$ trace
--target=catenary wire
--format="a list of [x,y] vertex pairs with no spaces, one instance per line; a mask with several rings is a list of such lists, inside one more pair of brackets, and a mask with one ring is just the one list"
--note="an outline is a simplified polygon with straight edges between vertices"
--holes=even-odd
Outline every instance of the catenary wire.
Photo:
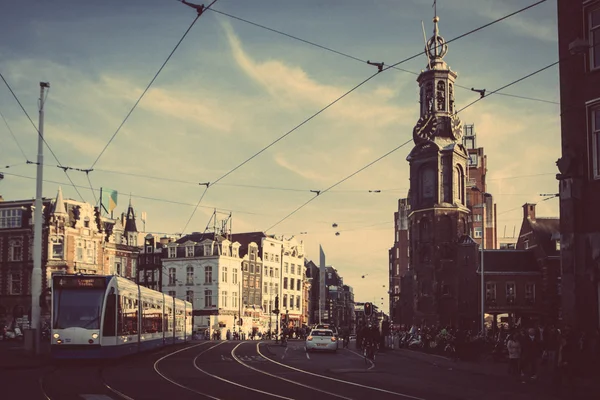
[[[132,194],[130,196],[134,198],[145,200],[160,202],[171,204],[187,206],[192,207],[196,205],[192,203],[187,203],[174,200],[165,199],[145,196]],[[242,214],[262,216],[269,216],[269,214],[265,214],[246,211],[229,209],[217,208],[213,206],[200,206],[201,208],[212,209],[216,209],[220,212],[228,212],[226,213],[234,212]],[[37,178],[13,173],[3,172],[3,174],[7,176],[11,176],[25,179],[34,180]],[[46,179],[44,179],[43,182],[56,184],[61,185],[68,185],[68,183]],[[91,190],[95,192],[99,192],[99,189],[94,189],[87,186],[82,186],[78,185],[77,187],[82,189]]]
[[[381,69],[358,84],[324,107],[284,134],[274,141],[269,144],[229,171],[211,183],[207,184],[207,187],[216,183],[228,176],[235,171],[292,133],[305,124],[313,119],[360,87],[368,82],[380,73],[396,67],[401,64],[424,55],[420,51],[419,53]],[[543,3],[548,0],[540,0],[540,1],[520,9],[495,20],[467,32],[447,41],[446,44],[450,43],[470,35],[497,23],[536,6]],[[199,205],[206,192],[205,190],[198,204]],[[305,203],[305,205],[312,201],[314,198]],[[186,225],[187,226],[191,220],[191,216]],[[195,212],[195,208],[191,215],[193,216]]]
[[[117,129],[111,137],[108,142],[92,164],[89,169],[93,169],[94,167],[112,142],[135,109],[154,82],[158,77],[161,72],[173,55],[190,31],[202,14],[199,12],[192,22],[163,63],[149,83],[133,106],[128,113]],[[205,8],[208,9],[218,0],[213,0],[213,2]]]
[[[21,102],[1,72],[0,73],[0,77],[5,84],[23,112],[34,128],[39,136],[50,152],[60,168],[62,168],[65,174],[70,182],[72,186],[83,201],[85,202],[83,197],[72,180],[67,171],[67,167],[63,166],[58,159],[56,155],[35,124],[23,106]],[[44,103],[46,99],[40,99],[41,102]]]
[[[572,55],[563,58],[556,62],[550,64],[538,70],[501,87],[501,88],[497,90],[511,86],[539,73],[553,66],[558,64],[568,58],[572,57]],[[374,161],[370,163],[365,167],[362,168],[335,184],[334,183],[334,187],[355,175],[359,172],[386,157],[390,154],[397,150],[404,145],[409,143],[412,140],[409,140],[402,145],[394,149],[388,153]],[[289,214],[270,227],[265,231],[267,231],[273,228],[304,207],[314,200],[322,193],[327,192],[327,189],[326,189],[304,203]],[[457,113],[462,111],[468,107],[480,101],[489,96],[484,96],[470,103],[466,106],[457,111]],[[540,201],[540,202],[548,200],[557,196],[555,196]],[[492,94],[496,91],[489,93]],[[502,214],[509,211],[505,211]]]
[[267,232],[284,221],[309,204],[322,194],[326,193],[331,189],[341,184],[354,176],[378,162],[401,148],[410,143],[413,139],[410,139],[384,154],[368,164],[362,167],[358,170],[343,178],[327,188],[319,192],[314,196],[288,214],[264,231]]
[[0,110],[0,115],[4,122],[8,130],[13,138],[19,149],[26,161],[29,161],[29,159],[26,155],[22,147],[14,134],[3,113]]
[[[284,32],[234,15],[211,8],[211,11],[248,24],[282,35],[287,37],[310,45],[339,55],[353,60],[359,62],[369,65],[368,61],[360,58],[334,49],[330,47],[319,44]],[[504,96],[552,104],[560,104],[559,102],[525,96],[517,95],[506,93],[495,93]],[[398,67],[392,67],[394,69],[417,76],[419,75],[419,73]],[[456,83],[455,86],[466,90],[471,91],[471,88]]]

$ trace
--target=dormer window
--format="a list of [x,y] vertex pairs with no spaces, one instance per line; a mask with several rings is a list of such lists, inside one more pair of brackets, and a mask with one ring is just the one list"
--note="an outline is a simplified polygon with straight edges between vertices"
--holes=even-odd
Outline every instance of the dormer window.
[[146,246],[146,253],[152,253],[153,251],[153,247],[151,246]]
[[89,228],[90,226],[90,221],[89,217],[85,217],[84,222],[84,226],[85,228]]
[[194,257],[194,246],[186,246],[186,257]]
[[209,256],[213,255],[211,253],[211,245],[209,244],[205,244],[204,247],[204,254],[205,256]]
[[177,256],[177,248],[175,247],[169,247],[168,250],[168,258],[176,258]]
[[525,239],[524,242],[524,247],[525,249],[529,249],[530,245],[529,243],[529,239]]

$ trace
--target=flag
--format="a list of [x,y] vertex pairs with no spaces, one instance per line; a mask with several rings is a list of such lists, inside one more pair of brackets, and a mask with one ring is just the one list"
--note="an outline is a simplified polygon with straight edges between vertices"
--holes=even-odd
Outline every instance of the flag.
[[102,193],[101,200],[101,207],[107,212],[112,212],[116,208],[117,204],[117,198],[118,192],[115,190],[101,188]]

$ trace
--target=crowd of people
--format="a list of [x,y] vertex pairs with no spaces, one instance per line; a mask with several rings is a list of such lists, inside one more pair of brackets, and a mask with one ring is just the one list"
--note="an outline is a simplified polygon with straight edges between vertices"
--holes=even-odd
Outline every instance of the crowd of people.
[[561,329],[554,326],[526,327],[517,327],[510,329],[502,327],[484,334],[446,327],[411,326],[398,328],[392,332],[386,344],[389,347],[395,346],[421,350],[427,352],[443,353],[457,360],[473,360],[490,359],[496,361],[508,361],[508,374],[523,383],[537,381],[541,367],[552,374],[552,382],[559,387],[573,387],[576,377],[600,377],[600,331],[577,332],[567,325]]

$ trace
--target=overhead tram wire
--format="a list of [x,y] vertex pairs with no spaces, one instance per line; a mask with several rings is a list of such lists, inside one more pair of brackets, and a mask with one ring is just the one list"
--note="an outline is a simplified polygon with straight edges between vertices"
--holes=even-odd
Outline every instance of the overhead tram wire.
[[[391,154],[411,141],[411,139],[382,156],[356,171],[345,178],[319,193],[298,207],[286,216],[267,229],[266,231],[270,230],[281,223],[314,200],[321,194],[351,178],[358,173],[379,161]],[[570,55],[558,61],[548,65],[536,71],[514,81],[490,93],[491,94],[520,82],[557,64],[572,56]],[[458,113],[480,101],[483,99],[488,97],[489,95],[478,98],[477,100],[470,103],[456,112]],[[551,197],[540,201],[545,201],[554,197]]]
[[3,121],[18,147],[21,153],[27,162],[31,161],[30,160],[26,155],[22,147],[16,137],[10,126],[7,121],[3,113],[0,110],[0,116],[3,120]]
[[[369,64],[368,60],[365,60],[360,58],[334,49],[299,37],[249,20],[221,11],[211,8],[210,11],[214,12],[239,21],[267,30],[310,45],[333,53],[364,64]],[[525,96],[517,95],[506,93],[496,93],[499,95],[516,98],[558,105],[560,104],[559,102]],[[408,73],[418,77],[419,73],[394,66],[393,69]],[[471,91],[471,88],[456,83],[455,86],[466,90]],[[533,8],[537,3],[532,5]]]
[[[67,177],[70,182],[72,186],[83,202],[85,202],[83,197],[72,180],[67,171],[70,167],[65,167],[58,159],[56,155],[31,118],[16,95],[12,88],[7,81],[0,71],[0,77],[7,87],[15,100],[41,139],[50,152],[57,163],[59,168],[63,169],[63,171]],[[27,161],[27,163],[36,164],[35,162]],[[40,99],[40,101],[45,101],[45,99]],[[48,93],[46,92],[46,98]]]
[[[161,66],[135,103],[119,126],[95,160],[92,164],[89,169],[92,170],[119,132],[139,103],[150,88],[161,72],[173,55],[190,31],[202,14],[199,12],[195,18],[175,46]],[[210,9],[210,7],[218,0],[213,0],[204,10]]]
[[[191,203],[186,203],[174,200],[165,199],[145,196],[133,194],[130,194],[130,197],[145,200],[147,200],[185,206],[193,207],[196,205]],[[216,208],[220,212],[228,213],[232,212],[236,212],[242,214],[262,216],[267,216],[270,214],[265,214],[246,211],[220,208],[212,206],[200,206],[200,207],[212,210]],[[9,176],[25,179],[34,180],[37,178],[13,173],[3,172],[4,175]],[[47,183],[51,183],[59,185],[65,185],[65,182],[56,181],[47,179],[44,179],[43,182]],[[89,190],[93,190],[94,192],[98,192],[101,190],[92,188],[88,186],[77,185],[78,188]]]
[[[208,183],[207,190],[209,185],[213,185],[217,183],[234,172],[259,155],[310,121],[372,79],[380,73],[396,67],[401,64],[422,56],[422,51],[416,54],[393,64],[380,69],[375,73],[370,76],[315,113],[268,145],[220,177],[216,181]],[[548,0],[541,0],[533,4],[520,9],[458,36],[447,41],[446,44],[450,43],[470,35],[527,10],[547,1]],[[200,205],[202,198],[206,195],[206,190],[197,204]],[[186,225],[187,226],[191,220],[191,216]],[[194,215],[196,208],[191,214]],[[314,199],[310,199],[306,204]]]
[[381,160],[385,158],[406,145],[410,143],[413,140],[411,139],[403,143],[366,165],[342,179],[325,189],[317,192],[317,194],[301,205],[288,214],[277,222],[264,231],[267,232],[287,219],[303,208],[309,204],[322,194],[326,193],[333,188],[339,185],[363,171]]

